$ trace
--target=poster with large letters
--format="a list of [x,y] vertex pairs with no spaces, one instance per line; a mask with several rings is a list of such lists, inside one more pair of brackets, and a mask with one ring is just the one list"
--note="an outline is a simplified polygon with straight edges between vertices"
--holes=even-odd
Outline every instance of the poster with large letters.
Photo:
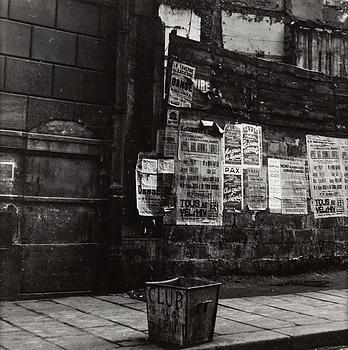
[[223,161],[222,138],[209,135],[210,134],[200,132],[200,122],[181,120],[179,128],[178,139],[178,153],[175,159],[175,181],[176,203],[176,224],[183,225],[222,225],[223,203],[223,166],[222,168]]
[[170,82],[168,102],[171,106],[190,108],[192,104],[193,93],[193,89],[195,74],[195,67],[190,66],[186,64],[177,61],[173,61]]
[[310,186],[312,201],[312,209],[315,218],[341,217],[347,215],[347,208],[346,176],[346,172],[347,160],[345,159],[347,154],[347,140],[343,139],[314,135],[306,135],[307,146],[307,150],[309,162],[309,172]]

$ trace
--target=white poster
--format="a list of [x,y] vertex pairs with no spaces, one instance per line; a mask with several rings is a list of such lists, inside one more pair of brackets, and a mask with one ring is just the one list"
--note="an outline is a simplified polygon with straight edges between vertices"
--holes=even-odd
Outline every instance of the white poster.
[[249,169],[245,169],[245,204],[249,210],[255,211],[262,210],[266,210],[267,206],[267,168],[263,167],[259,169],[253,168]]
[[223,169],[222,164],[223,158],[222,139],[201,133],[188,131],[189,130],[198,130],[199,122],[187,123],[184,121],[180,124],[178,154],[175,160],[176,206],[176,223],[185,225],[222,225],[223,207]]
[[168,103],[173,106],[178,107],[183,107],[190,108],[192,104],[193,93],[193,89],[195,74],[195,68],[186,64],[174,60],[172,68],[169,91]]
[[347,212],[345,203],[346,199],[346,195],[344,187],[344,166],[342,157],[344,152],[345,147],[341,144],[345,142],[341,139],[314,135],[306,135],[307,144],[307,148],[309,163],[309,173],[312,202],[312,209],[315,218],[340,217],[345,216]]
[[137,208],[140,216],[163,216],[163,211],[161,207],[161,190],[158,185],[157,170],[157,159],[151,158],[149,157],[156,157],[156,154],[139,153],[138,158],[136,169],[136,196]]
[[302,159],[287,160],[283,159],[280,162],[281,193],[281,206],[282,214],[292,214],[294,215],[299,214],[301,215],[308,214],[307,201],[308,194],[307,191],[306,166],[306,161]]
[[281,213],[281,191],[280,168],[280,159],[268,158],[268,179],[269,205],[269,209],[271,213]]

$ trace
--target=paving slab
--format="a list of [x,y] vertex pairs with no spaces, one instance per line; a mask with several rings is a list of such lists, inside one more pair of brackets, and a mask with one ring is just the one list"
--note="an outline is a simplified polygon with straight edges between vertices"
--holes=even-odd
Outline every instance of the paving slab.
[[[136,349],[153,350],[162,348],[148,341],[146,304],[138,300],[133,300],[124,295],[109,294],[104,296],[80,296],[39,300],[0,303],[0,350],[63,349],[70,350],[89,349],[103,349],[107,350],[118,349]],[[192,348],[197,349],[291,350],[307,350],[329,344],[348,344],[348,314],[347,310],[348,290],[328,290],[323,292],[289,294],[274,296],[226,299],[219,301],[218,311],[213,342],[202,344]]]
[[71,335],[62,337],[58,337],[50,338],[50,342],[54,343],[64,349],[69,350],[111,350],[119,348],[119,345],[112,343],[89,334],[82,334],[77,336]]
[[104,327],[96,327],[85,329],[90,333],[94,335],[109,341],[116,342],[120,342],[128,340],[144,340],[148,337],[145,333],[131,329],[126,327],[118,326],[106,326]]
[[307,293],[297,293],[300,295],[310,298],[318,300],[321,300],[330,303],[336,303],[344,305],[346,305],[348,300],[338,296],[333,296],[331,295],[318,292],[309,292]]
[[9,350],[50,350],[57,350],[62,349],[54,344],[50,342],[39,337],[35,336],[28,332],[12,332],[10,333],[2,333],[0,340],[2,346]]

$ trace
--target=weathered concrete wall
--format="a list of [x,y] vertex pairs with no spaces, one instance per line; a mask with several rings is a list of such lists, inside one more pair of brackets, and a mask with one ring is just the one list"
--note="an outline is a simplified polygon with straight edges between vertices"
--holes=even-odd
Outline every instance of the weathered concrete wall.
[[[170,55],[196,68],[197,75],[203,72],[207,75],[212,86],[221,91],[221,96],[208,108],[180,109],[180,117],[186,119],[206,119],[218,121],[222,127],[227,122],[243,122],[261,125],[263,129],[263,164],[267,164],[267,157],[284,158],[295,157],[307,159],[305,134],[319,134],[346,137],[348,125],[342,118],[343,111],[347,111],[345,86],[347,81],[281,64],[258,60],[217,48],[204,46],[198,43],[173,36],[170,48]],[[347,261],[347,250],[348,240],[347,231],[348,223],[347,218],[314,219],[313,213],[306,215],[283,215],[266,212],[252,212],[247,209],[240,213],[225,213],[223,227],[200,226],[196,227],[167,225],[164,229],[165,235],[164,254],[167,258],[165,264],[167,276],[182,273],[197,275],[208,275],[238,273],[290,273],[330,266],[340,266]]]
[[284,54],[284,25],[281,19],[278,20],[269,16],[262,16],[253,14],[231,13],[223,11],[222,14],[222,31],[224,48],[229,50],[268,58],[272,58],[276,60],[282,61]]

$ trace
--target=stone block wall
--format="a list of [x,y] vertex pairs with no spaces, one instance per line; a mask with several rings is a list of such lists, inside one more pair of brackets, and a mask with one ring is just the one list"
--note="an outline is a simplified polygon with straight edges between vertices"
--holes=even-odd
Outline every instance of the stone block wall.
[[[196,68],[196,73],[205,72],[211,84],[221,92],[222,99],[208,108],[201,109],[194,107],[180,110],[180,117],[185,119],[204,120],[214,120],[222,127],[229,122],[244,122],[262,126],[263,142],[263,165],[267,164],[267,158],[288,159],[292,157],[307,159],[306,135],[314,134],[347,138],[347,121],[343,121],[342,114],[347,112],[346,95],[342,88],[347,85],[344,79],[340,79],[282,64],[254,59],[214,47],[204,45],[172,35],[169,52],[172,57]],[[197,226],[183,226],[163,225],[163,247],[164,265],[166,277],[181,274],[211,276],[239,273],[253,274],[262,273],[286,274],[326,268],[342,267],[347,264],[348,238],[347,233],[348,217],[316,219],[311,211],[306,215],[285,215],[261,211],[251,211],[246,208],[241,212],[232,213],[224,212],[223,227]]]
[[53,119],[70,120],[83,123],[92,129],[96,138],[108,139],[111,137],[108,125],[111,121],[114,99],[116,44],[117,16],[115,3],[111,7],[102,2],[89,2],[74,0],[40,0],[30,1],[8,0],[1,2],[0,19],[0,96],[1,100],[0,127],[21,130],[29,130],[41,123]]

